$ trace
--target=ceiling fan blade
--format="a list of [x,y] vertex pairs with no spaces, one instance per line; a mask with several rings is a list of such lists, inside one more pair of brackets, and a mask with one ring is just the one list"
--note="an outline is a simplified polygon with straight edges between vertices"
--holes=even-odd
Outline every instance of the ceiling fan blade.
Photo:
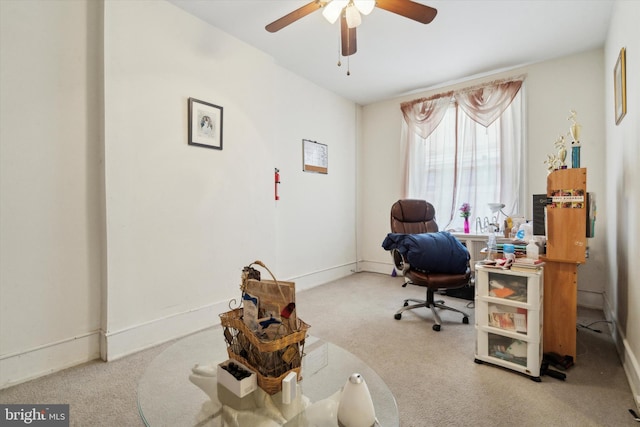
[[327,1],[315,0],[303,6],[267,25],[265,28],[268,31],[274,33],[298,20],[319,9],[326,5]]
[[357,50],[356,32],[356,28],[348,28],[346,18],[343,13],[341,20],[341,36],[342,52],[342,56],[349,56],[355,54]]
[[409,0],[376,0],[376,6],[387,11],[398,14],[407,18],[426,24],[430,23],[435,17],[437,13],[437,9]]

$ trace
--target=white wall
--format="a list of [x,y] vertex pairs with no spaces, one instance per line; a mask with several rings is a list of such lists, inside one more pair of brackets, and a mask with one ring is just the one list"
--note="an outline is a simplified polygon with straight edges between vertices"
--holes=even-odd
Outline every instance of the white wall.
[[[271,58],[166,2],[105,2],[105,125],[107,252],[107,359],[212,325],[218,313],[227,310],[230,299],[239,297],[240,269],[257,259],[264,261],[279,279],[298,281],[298,289],[348,274],[355,267],[355,119],[356,105],[307,82],[274,64]],[[187,146],[187,100],[190,96],[224,107],[223,151]],[[302,173],[302,138],[329,144],[329,175]],[[274,201],[274,170],[277,166],[281,172],[280,201]]]
[[[239,299],[240,269],[257,259],[264,261],[280,280],[295,280],[299,290],[348,274],[355,268],[356,105],[278,67],[269,57],[166,2],[32,1],[2,1],[1,10],[1,203],[2,260],[0,290],[0,388],[99,356],[112,359],[216,323],[232,298]],[[187,100],[190,96],[224,106],[224,150],[218,151],[187,145]],[[302,138],[329,144],[329,174],[302,173]],[[281,201],[274,201],[274,167],[282,170]]]
[[100,7],[96,2],[43,1],[0,1],[0,10],[0,211],[0,386],[13,381],[40,375],[98,357],[100,324],[101,192],[99,77],[100,29]]
[[[587,188],[604,198],[604,129],[603,51],[599,49],[501,73],[470,81],[365,106],[363,110],[363,137],[358,149],[362,152],[360,159],[362,203],[358,220],[362,228],[359,239],[359,269],[390,273],[393,267],[388,253],[381,248],[381,244],[389,229],[389,210],[392,203],[401,197],[402,180],[399,147],[402,117],[400,110],[401,102],[508,76],[526,75],[527,138],[528,142],[526,180],[526,216],[531,220],[531,194],[546,193],[546,155],[555,153],[554,142],[559,134],[567,134],[570,123],[567,119],[572,108],[578,112],[578,121],[583,125],[581,166],[588,169]],[[607,208],[604,199],[598,208],[598,219],[596,223],[596,237],[589,240],[590,256],[589,262],[579,268],[579,301],[581,305],[602,308],[605,277],[605,223]]]
[[[546,155],[555,152],[553,144],[559,134],[567,134],[571,122],[567,120],[571,110],[577,111],[577,121],[582,125],[581,142],[581,166],[587,168],[587,190],[595,194],[598,204],[595,237],[587,240],[589,247],[589,257],[586,263],[578,267],[578,305],[603,309],[603,295],[606,278],[606,221],[608,210],[605,200],[605,175],[604,160],[606,151],[604,117],[605,104],[603,83],[604,75],[604,58],[602,48],[580,54],[538,64],[527,67],[528,127],[528,195],[546,193]],[[531,205],[528,199],[527,218],[531,218]]]
[[[605,312],[614,323],[618,349],[636,399],[636,403],[640,408],[640,278],[638,274],[638,263],[640,251],[640,228],[638,224],[638,213],[640,209],[640,150],[639,146],[640,138],[640,29],[638,25],[640,18],[640,3],[633,1],[616,1],[605,48],[605,85],[606,161],[605,183],[607,192],[605,201],[609,213],[606,220],[607,240],[607,261],[610,266],[606,284],[606,294]],[[614,123],[614,99],[613,70],[622,47],[626,48],[627,113],[618,126]]]

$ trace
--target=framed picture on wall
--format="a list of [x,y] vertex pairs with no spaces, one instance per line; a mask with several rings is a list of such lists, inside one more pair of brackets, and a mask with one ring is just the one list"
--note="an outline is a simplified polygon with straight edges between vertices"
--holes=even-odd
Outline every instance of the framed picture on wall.
[[189,124],[188,135],[188,144],[208,148],[222,150],[223,146],[223,107],[193,98],[188,98],[188,120]]
[[619,56],[614,69],[614,85],[615,107],[615,117],[616,125],[619,124],[626,113],[627,108],[626,103],[626,50],[623,46],[620,51]]
[[303,145],[302,149],[303,159],[303,171],[308,172],[314,172],[324,174],[328,174],[328,146],[314,141],[303,139]]

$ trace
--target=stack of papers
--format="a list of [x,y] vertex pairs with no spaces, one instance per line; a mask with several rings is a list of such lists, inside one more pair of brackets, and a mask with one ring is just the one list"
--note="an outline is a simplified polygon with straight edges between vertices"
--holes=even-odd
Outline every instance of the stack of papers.
[[537,271],[544,265],[543,261],[539,259],[535,260],[531,258],[516,258],[511,267],[512,271],[529,272],[533,272]]

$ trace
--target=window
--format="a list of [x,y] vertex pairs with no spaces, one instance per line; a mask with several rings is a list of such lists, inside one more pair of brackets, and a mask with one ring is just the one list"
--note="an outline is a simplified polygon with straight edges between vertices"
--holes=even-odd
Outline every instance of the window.
[[520,194],[525,174],[522,158],[524,141],[522,80],[488,85],[457,93],[448,93],[435,97],[413,101],[402,106],[404,116],[402,141],[405,163],[405,197],[429,200],[436,208],[436,220],[442,230],[454,229],[462,230],[463,221],[458,208],[464,203],[469,203],[472,208],[470,220],[472,233],[499,218],[493,218],[487,203],[505,203],[504,213],[517,216],[522,210],[524,197]]

